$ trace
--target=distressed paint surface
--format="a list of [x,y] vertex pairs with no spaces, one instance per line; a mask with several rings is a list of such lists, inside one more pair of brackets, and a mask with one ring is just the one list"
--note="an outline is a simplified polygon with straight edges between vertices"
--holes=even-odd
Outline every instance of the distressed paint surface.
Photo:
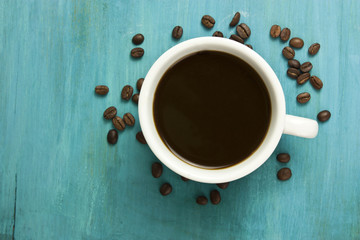
[[[71,1],[1,0],[0,6],[0,239],[249,239],[360,239],[360,137],[358,124],[360,120],[359,95],[360,85],[360,2],[356,0],[336,1],[265,1],[257,0],[235,1],[190,0],[178,1],[77,0]],[[102,119],[104,108],[115,105],[120,113],[131,112],[138,118],[137,108],[133,103],[120,101],[120,90],[126,84],[135,85],[137,79],[144,76],[156,59],[165,51],[178,42],[171,38],[172,27],[182,25],[185,33],[180,41],[195,37],[212,35],[213,31],[220,30],[227,36],[234,32],[228,25],[235,11],[241,11],[241,21],[251,26],[252,34],[248,41],[270,64],[278,76],[284,89],[288,113],[314,119],[320,110],[329,109],[333,114],[329,122],[321,124],[318,138],[309,140],[290,136],[283,136],[275,152],[265,164],[251,175],[231,183],[228,189],[221,191],[223,200],[220,205],[197,206],[194,199],[200,194],[207,194],[216,186],[191,182],[184,182],[175,174],[166,168],[161,179],[152,179],[149,166],[156,160],[148,147],[137,143],[134,136],[140,128],[139,123],[121,133],[116,146],[108,146],[105,137],[112,124]],[[275,23],[292,30],[292,36],[303,37],[306,47],[296,51],[296,58],[302,62],[309,59],[314,65],[312,72],[324,81],[324,89],[316,92],[308,82],[305,86],[296,86],[294,81],[286,77],[287,64],[280,53],[285,44],[269,38],[269,28]],[[293,157],[288,165],[293,171],[293,178],[285,183],[276,180],[276,171],[286,165],[276,162],[276,153],[288,151]],[[131,38],[137,32],[143,33],[145,54],[141,60],[130,60]],[[201,27],[200,20],[203,14],[211,14],[217,21],[211,32]],[[167,180],[174,186],[174,192],[164,199],[158,192],[159,186]],[[307,90],[313,95],[309,103],[301,106],[295,102],[296,94]],[[94,86],[104,83],[111,88],[107,97],[94,96]],[[306,49],[313,41],[322,44],[319,53],[313,57],[308,57]]]

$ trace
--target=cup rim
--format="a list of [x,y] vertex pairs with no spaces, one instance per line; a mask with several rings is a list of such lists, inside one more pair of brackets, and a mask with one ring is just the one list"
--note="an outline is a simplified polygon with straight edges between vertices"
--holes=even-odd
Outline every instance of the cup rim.
[[[283,133],[285,117],[285,100],[283,91],[279,81],[276,75],[268,63],[257,53],[244,45],[229,39],[214,37],[200,37],[187,40],[178,44],[168,50],[157,59],[148,72],[143,83],[138,105],[139,117],[141,128],[148,145],[157,158],[165,165],[173,171],[180,175],[195,181],[207,183],[216,183],[229,182],[244,177],[257,169],[268,159],[275,149]],[[153,101],[156,88],[161,78],[168,68],[184,57],[197,52],[205,50],[212,50],[226,52],[238,57],[244,60],[256,70],[263,80],[268,90],[271,99],[272,115],[268,131],[262,143],[255,152],[246,159],[237,164],[226,168],[214,169],[210,169],[200,168],[185,162],[174,155],[163,142],[156,129],[153,116]]]

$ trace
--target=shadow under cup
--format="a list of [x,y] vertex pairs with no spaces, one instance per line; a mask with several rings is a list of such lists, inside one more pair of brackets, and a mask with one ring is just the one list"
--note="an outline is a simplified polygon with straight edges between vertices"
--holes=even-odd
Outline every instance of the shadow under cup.
[[272,107],[270,95],[265,83],[256,70],[246,62],[238,57],[225,52],[204,50],[189,54],[172,64],[162,76],[154,92],[153,111],[154,121],[158,135],[169,150],[178,158],[190,165],[206,169],[221,169],[233,166],[249,158],[262,144],[268,132],[272,116]]

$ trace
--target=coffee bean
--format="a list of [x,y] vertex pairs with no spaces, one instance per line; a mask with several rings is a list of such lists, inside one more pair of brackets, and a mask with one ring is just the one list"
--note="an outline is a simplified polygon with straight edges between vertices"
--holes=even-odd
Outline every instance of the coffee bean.
[[113,106],[112,106],[108,108],[104,111],[103,116],[104,118],[109,120],[110,119],[114,118],[115,117],[117,113],[117,109]]
[[236,30],[239,36],[243,39],[247,39],[251,35],[251,31],[249,27],[245,23],[241,23],[241,24],[237,26]]
[[232,27],[236,26],[238,23],[240,19],[240,13],[238,12],[236,12],[229,25]]
[[144,49],[142,48],[133,48],[131,51],[131,56],[134,58],[141,58],[144,54]]
[[291,170],[288,168],[283,168],[279,170],[277,174],[277,178],[282,181],[283,181],[287,180],[291,178],[292,174]]
[[137,81],[136,86],[138,91],[140,91],[144,81],[144,78],[139,78]]
[[183,33],[183,28],[181,26],[178,26],[174,27],[174,28],[172,32],[172,37],[176,39],[180,39],[182,37]]
[[115,128],[120,131],[124,130],[126,126],[124,121],[121,117],[117,116],[113,118],[112,121]]
[[142,132],[141,131],[136,134],[136,138],[140,143],[145,144],[147,143]]
[[287,71],[287,75],[291,78],[295,79],[300,75],[300,71],[298,69],[294,68],[289,68]]
[[232,34],[230,37],[230,39],[238,42],[244,44],[244,40],[240,37],[238,35]]
[[204,15],[201,20],[202,24],[207,28],[212,28],[214,26],[215,22],[214,18],[208,15]]
[[302,73],[304,74],[300,74],[297,78],[297,83],[300,85],[304,84],[306,82],[310,79],[310,74],[308,73]]
[[314,88],[319,90],[320,89],[323,87],[323,82],[316,76],[311,76],[310,78],[310,82],[311,84]]
[[208,203],[208,199],[204,196],[198,196],[196,200],[197,204],[202,205],[206,205]]
[[123,115],[123,119],[126,125],[130,126],[134,126],[135,122],[135,120],[134,116],[130,113],[126,113]]
[[226,189],[228,187],[229,183],[229,182],[225,183],[222,183],[216,184],[219,188],[224,189]]
[[310,55],[314,55],[318,52],[320,48],[320,44],[319,43],[315,43],[313,44],[309,47],[308,51]]
[[300,93],[297,97],[297,101],[302,104],[307,103],[310,99],[311,97],[309,93],[307,92],[302,92],[304,93]]
[[157,162],[156,162],[152,164],[152,175],[154,178],[158,178],[162,175],[163,169],[162,164],[161,164]]
[[276,158],[277,158],[278,161],[284,163],[288,163],[290,160],[290,155],[287,153],[279,153]]
[[295,55],[295,51],[290,47],[287,46],[283,48],[282,52],[283,56],[287,59],[293,59]]
[[273,25],[270,30],[270,36],[274,38],[276,38],[280,36],[281,28],[279,25]]
[[182,176],[181,175],[181,179],[186,182],[187,181],[189,181],[189,179]]
[[244,44],[251,49],[253,49],[252,45],[248,44]]
[[107,135],[107,140],[109,144],[116,144],[118,140],[118,134],[116,130],[115,129],[111,129],[111,131],[110,129]]
[[160,193],[164,196],[165,196],[169,195],[172,191],[172,186],[168,183],[164,183],[160,188]]
[[212,36],[217,37],[223,37],[223,33],[219,31],[215,31]]
[[291,47],[296,48],[302,48],[304,46],[304,42],[301,38],[295,37],[296,38],[292,38],[289,43]]
[[99,85],[95,87],[95,93],[101,95],[105,95],[109,92],[109,88],[107,86],[103,85]]
[[300,62],[298,60],[294,59],[290,59],[288,62],[289,67],[290,67],[298,69],[300,68]]
[[214,203],[215,205],[220,203],[221,201],[221,196],[219,192],[220,191],[214,190],[213,189],[210,193],[210,199],[213,205]]
[[137,104],[138,104],[139,96],[139,94],[134,94],[132,98],[132,101]]
[[137,45],[141,45],[139,44],[143,43],[144,39],[144,36],[141,34],[139,33],[135,35],[134,35],[132,39],[133,44]]
[[324,122],[328,120],[329,120],[330,116],[331,118],[331,114],[328,110],[324,110],[320,112],[319,112],[317,116],[317,117],[320,122]]
[[306,62],[302,64],[301,63],[300,70],[305,73],[306,72],[310,72],[313,66],[312,66],[311,62]]
[[133,92],[133,88],[129,85],[127,85],[123,87],[121,94],[121,98],[125,100],[129,100],[132,96]]
[[280,39],[283,41],[288,41],[289,37],[290,39],[291,32],[289,28],[285,28],[281,31],[280,35]]

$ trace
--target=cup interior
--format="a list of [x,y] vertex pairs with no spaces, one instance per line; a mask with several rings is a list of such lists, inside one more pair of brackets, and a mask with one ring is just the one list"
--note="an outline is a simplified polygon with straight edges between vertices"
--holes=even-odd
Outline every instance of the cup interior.
[[[175,46],[164,53],[153,65],[146,76],[141,91],[139,102],[139,115],[141,128],[148,144],[152,151],[160,161],[173,171],[180,175],[195,181],[207,183],[219,183],[232,181],[245,176],[251,173],[263,164],[269,157],[277,146],[283,131],[285,115],[285,101],[283,91],[277,76],[266,61],[254,51],[244,45],[229,39],[210,37],[202,37],[185,41]],[[253,154],[246,159],[237,164],[226,168],[214,169],[210,169],[200,168],[189,164],[181,160],[172,153],[163,142],[156,129],[153,114],[153,104],[155,91],[158,84],[164,73],[177,62],[189,55],[197,52],[206,50],[225,52],[233,55],[248,63],[251,67],[255,69],[262,79],[270,95],[271,107],[272,111],[269,129],[262,143]]]

